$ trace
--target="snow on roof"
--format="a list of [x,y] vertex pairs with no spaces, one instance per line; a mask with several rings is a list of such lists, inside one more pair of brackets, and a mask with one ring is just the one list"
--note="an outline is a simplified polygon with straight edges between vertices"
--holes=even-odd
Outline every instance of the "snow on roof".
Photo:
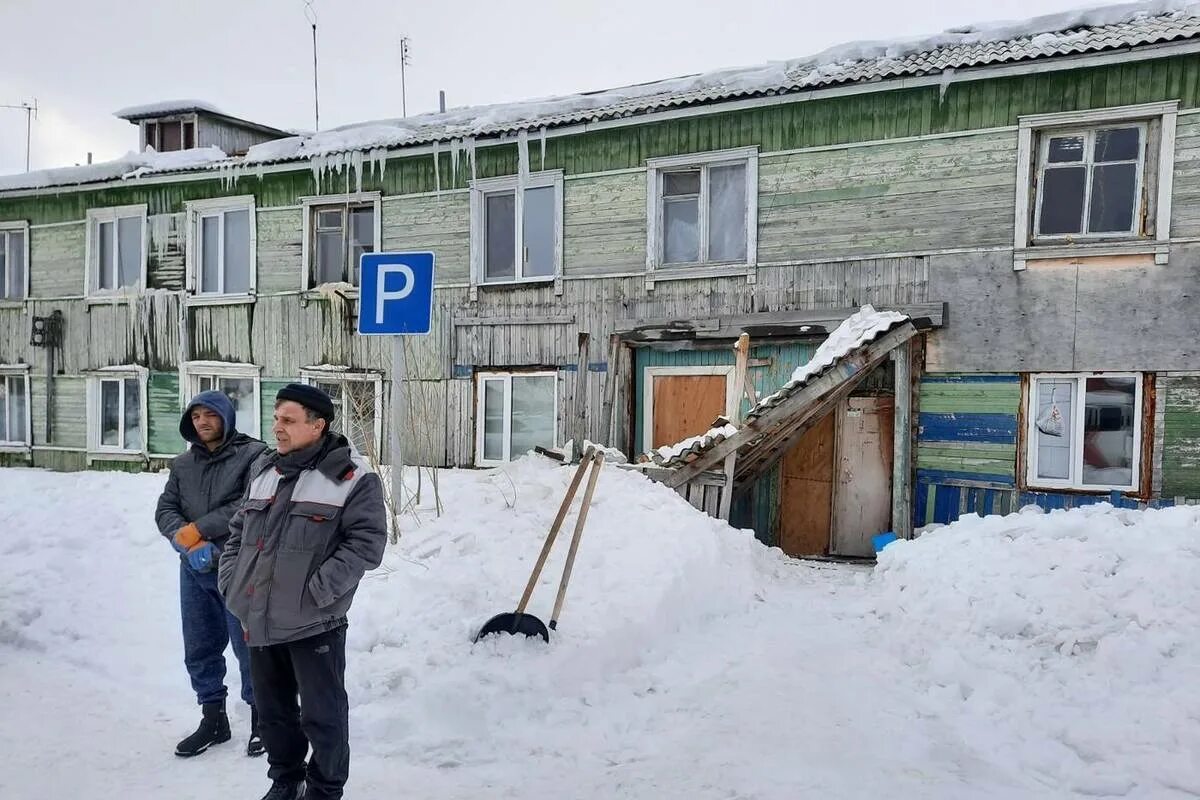
[[114,112],[114,116],[133,121],[149,117],[167,116],[172,114],[199,111],[226,116],[230,116],[215,106],[205,101],[190,99],[168,100],[142,105],[127,107]]
[[660,447],[646,454],[653,463],[663,465],[683,461],[692,453],[698,453],[721,442],[737,433],[737,427],[726,421],[723,425],[714,426],[703,434],[687,438],[673,445]]
[[211,166],[216,163],[228,160],[228,156],[216,146],[196,149],[160,153],[150,150],[140,153],[129,153],[118,159],[86,165],[33,171],[9,176],[0,176],[0,191],[86,184],[113,180],[134,178],[153,173],[177,171]]

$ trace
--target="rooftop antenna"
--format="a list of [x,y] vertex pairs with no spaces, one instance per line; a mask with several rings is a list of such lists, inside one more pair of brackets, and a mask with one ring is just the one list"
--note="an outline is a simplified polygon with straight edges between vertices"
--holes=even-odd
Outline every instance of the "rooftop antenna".
[[19,110],[25,111],[27,118],[26,161],[25,167],[27,174],[30,170],[30,154],[31,132],[31,124],[32,120],[37,118],[38,108],[37,100],[36,98],[29,102],[18,104],[0,104],[0,108]]
[[313,47],[313,72],[314,94],[314,129],[319,131],[319,104],[317,58],[317,16],[313,0],[304,0],[304,13],[311,26]]
[[408,36],[402,36],[400,40],[401,62],[402,104],[402,116],[407,118],[406,99],[406,88],[405,67],[411,64],[410,45],[409,47],[410,39]]

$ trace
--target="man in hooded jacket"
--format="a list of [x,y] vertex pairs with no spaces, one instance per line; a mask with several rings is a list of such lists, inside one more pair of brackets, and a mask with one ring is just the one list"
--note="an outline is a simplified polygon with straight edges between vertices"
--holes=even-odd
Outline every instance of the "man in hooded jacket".
[[247,645],[239,621],[229,612],[217,588],[217,569],[220,553],[229,535],[229,523],[245,491],[251,464],[267,449],[265,443],[236,431],[236,412],[228,396],[216,390],[197,394],[182,415],[179,431],[191,447],[173,461],[166,487],[157,504],[156,520],[159,530],[180,554],[180,597],[185,663],[203,715],[198,729],[176,745],[176,756],[191,757],[232,738],[225,706],[228,690],[224,683],[226,673],[225,648],[231,641],[241,674],[241,697],[251,708],[251,730],[246,752],[252,756],[262,755],[265,749],[259,734]]

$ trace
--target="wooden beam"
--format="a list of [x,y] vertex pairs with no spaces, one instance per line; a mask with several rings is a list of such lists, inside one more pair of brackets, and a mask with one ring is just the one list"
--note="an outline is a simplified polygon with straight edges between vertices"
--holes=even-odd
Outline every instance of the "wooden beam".
[[913,398],[915,391],[912,381],[912,340],[894,351],[894,388],[895,394],[892,493],[892,530],[898,538],[911,539],[913,523],[912,494],[912,450]]
[[575,385],[575,395],[573,399],[573,428],[572,435],[576,444],[574,451],[582,455],[583,443],[586,437],[588,361],[588,351],[590,340],[590,333],[582,331],[578,333],[578,362]]
[[608,446],[612,447],[616,446],[613,418],[619,380],[618,366],[617,362],[620,355],[621,344],[619,337],[613,334],[610,338],[609,356],[605,376],[606,383],[602,414],[603,418],[603,429],[604,443]]
[[534,316],[500,317],[456,317],[453,321],[454,327],[478,326],[543,325],[569,325],[575,323],[576,319],[574,314],[566,315]]
[[[641,338],[651,340],[658,338],[682,338],[690,334],[698,338],[721,338],[736,339],[741,332],[757,329],[779,329],[779,333],[820,335],[832,330],[861,309],[855,307],[840,309],[767,312],[691,320],[667,319],[634,319],[619,320],[615,330],[625,338]],[[946,324],[947,304],[943,302],[930,302],[877,307],[879,311],[889,310],[901,312],[915,321],[922,321],[922,327],[942,327]],[[797,330],[806,326],[810,328],[808,332]]]
[[[739,337],[735,349],[735,367],[732,408],[727,409],[727,415],[735,427],[740,426],[742,401],[747,383],[747,376],[750,348],[750,336],[743,332]],[[725,457],[724,467],[725,483],[721,490],[720,503],[718,513],[719,518],[725,521],[729,520],[733,492],[735,466],[738,452],[734,450]]]

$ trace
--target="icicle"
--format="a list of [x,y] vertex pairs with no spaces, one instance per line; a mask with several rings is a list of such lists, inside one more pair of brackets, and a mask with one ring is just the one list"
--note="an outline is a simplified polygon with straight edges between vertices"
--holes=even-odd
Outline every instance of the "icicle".
[[954,80],[955,76],[955,72],[954,68],[945,68],[942,73],[939,82],[939,104],[944,103],[947,92]]
[[459,165],[459,158],[461,146],[461,140],[452,139],[450,144],[451,148],[452,182],[457,180]]
[[432,144],[432,151],[434,168],[435,182],[435,194],[440,198],[440,156],[439,143],[435,140]]
[[540,128],[540,136],[541,162],[540,169],[544,171],[545,168],[547,133],[547,128],[544,126]]
[[363,190],[363,169],[364,155],[361,150],[355,150],[351,155],[351,167],[356,176],[356,190],[359,195]]
[[313,155],[310,160],[310,167],[313,177],[316,195],[321,193],[323,173],[325,166],[325,156]]
[[474,136],[465,138],[465,144],[471,168],[471,179],[473,183],[476,179],[476,141]]
[[528,131],[525,128],[518,131],[517,145],[518,151],[518,190],[523,198],[527,186],[529,177],[529,171]]

